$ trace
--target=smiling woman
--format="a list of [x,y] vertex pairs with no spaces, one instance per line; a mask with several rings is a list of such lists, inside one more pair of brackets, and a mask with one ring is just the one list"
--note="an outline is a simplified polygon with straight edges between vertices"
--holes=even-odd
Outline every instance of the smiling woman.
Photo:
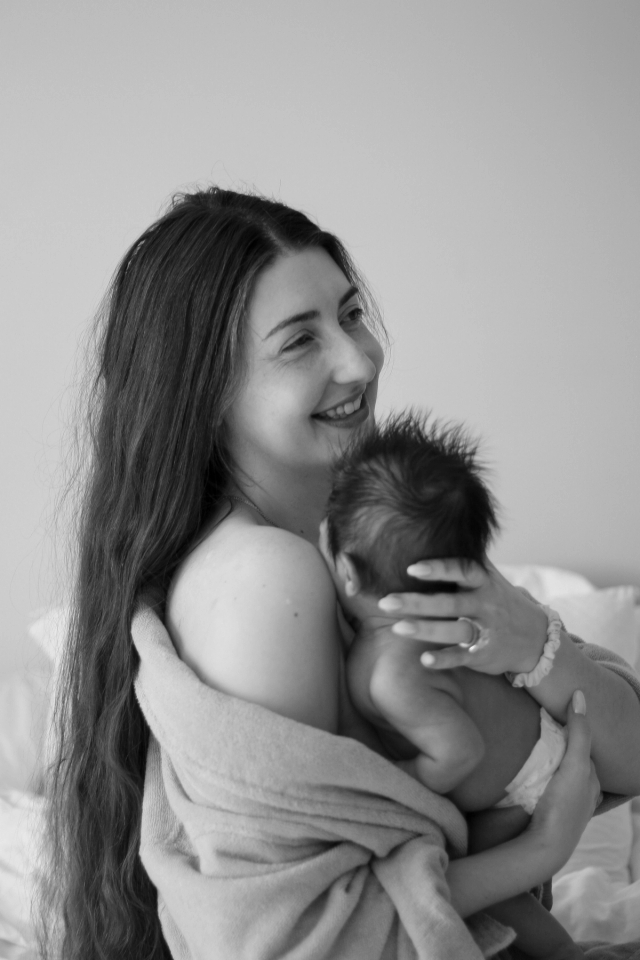
[[[57,752],[50,783],[50,866],[43,885],[41,951],[43,960],[283,957],[385,960],[450,956],[477,960],[510,942],[506,928],[461,919],[545,880],[569,856],[573,840],[591,812],[596,780],[589,761],[589,728],[570,708],[576,684],[585,692],[593,729],[594,752],[604,789],[630,792],[640,784],[636,746],[640,706],[627,672],[593,663],[563,631],[555,667],[533,694],[556,719],[571,721],[570,744],[529,832],[502,846],[465,858],[465,822],[450,801],[426,789],[389,761],[373,728],[352,706],[344,681],[344,654],[351,635],[338,609],[332,578],[316,546],[335,461],[349,439],[372,423],[382,360],[375,306],[343,245],[301,213],[265,198],[212,189],[184,196],[128,250],[114,278],[106,307],[89,410],[93,459],[80,517],[76,592],[56,705]],[[458,593],[395,596],[396,613],[412,618],[404,629],[448,645],[460,643],[460,617],[480,623],[491,641],[476,658],[470,649],[436,652],[434,670],[449,662],[489,673],[532,671],[546,641],[546,616],[535,603],[488,569],[447,558],[416,574],[462,585]]]
[[[381,347],[366,323],[359,292],[325,250],[314,248],[281,256],[257,278],[247,315],[244,380],[228,414],[229,445],[239,488],[281,527],[304,533],[311,542],[317,542],[317,532],[329,487],[331,467],[349,435],[373,417],[379,373],[383,360]],[[327,493],[318,497],[315,516],[301,517],[310,510],[305,482]],[[293,503],[299,506],[295,517],[291,511]]]
[[[162,614],[168,592],[167,620],[185,660],[207,681],[328,730],[337,725],[340,664],[334,590],[314,544],[328,489],[331,462],[350,431],[372,416],[382,352],[372,332],[382,326],[364,281],[340,241],[285,204],[214,188],[176,198],[169,211],[134,243],[115,274],[97,330],[98,354],[87,414],[93,461],[79,522],[76,591],[56,713],[60,749],[52,773],[49,832],[51,863],[42,892],[41,954],[47,958],[161,957],[167,954],[160,929],[156,891],[138,857],[149,728],[136,699],[133,684],[139,662],[130,631],[135,609],[143,598],[153,596]],[[360,398],[360,409],[336,423],[345,406]],[[282,529],[266,526],[268,516]]]

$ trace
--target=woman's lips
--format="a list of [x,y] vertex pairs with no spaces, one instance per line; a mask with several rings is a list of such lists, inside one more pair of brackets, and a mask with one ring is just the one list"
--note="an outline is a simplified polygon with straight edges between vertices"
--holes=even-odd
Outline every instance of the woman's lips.
[[351,428],[365,422],[369,415],[370,409],[367,401],[366,394],[363,394],[359,409],[350,414],[344,416],[332,418],[318,414],[313,415],[313,418],[327,425],[338,428]]

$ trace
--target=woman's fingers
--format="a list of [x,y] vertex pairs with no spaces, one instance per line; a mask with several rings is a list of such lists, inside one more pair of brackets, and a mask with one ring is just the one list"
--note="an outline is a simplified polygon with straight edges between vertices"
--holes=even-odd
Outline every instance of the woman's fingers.
[[412,616],[432,618],[454,618],[462,616],[471,616],[478,607],[478,598],[476,589],[488,582],[488,574],[480,565],[473,562],[463,563],[458,560],[432,560],[414,564],[406,570],[417,579],[425,581],[455,583],[460,587],[460,592],[427,593],[394,593],[382,598],[378,604],[383,611],[399,616]]
[[490,649],[491,643],[490,638],[481,636],[471,647],[467,646],[464,642],[445,647],[440,650],[430,650],[421,655],[420,660],[423,666],[431,670],[446,670],[464,666],[484,672],[496,674],[504,672],[499,665],[495,667],[492,663],[493,657]]
[[593,762],[590,757],[591,745],[591,734],[589,725],[586,719],[586,704],[583,692],[578,690],[573,693],[571,707],[568,711],[567,720],[568,738],[567,747],[563,764],[567,765],[571,774],[577,776],[581,775],[588,782],[588,793],[591,799],[591,813],[595,809],[600,795],[600,786]]
[[534,669],[540,658],[547,637],[548,619],[545,610],[524,592],[510,584],[488,560],[482,567],[475,562],[447,559],[422,561],[408,568],[411,574],[425,581],[456,583],[460,589],[452,592],[426,593],[393,593],[379,600],[379,609],[397,621],[383,628],[395,635],[431,643],[435,646],[423,660],[424,667],[441,670],[465,666],[487,674],[514,673],[527,673]]
[[590,756],[591,738],[590,729],[586,717],[586,703],[584,695],[581,690],[576,690],[572,697],[571,706],[567,713],[567,726],[568,738],[565,756],[567,762],[587,762]]
[[478,606],[478,598],[473,594],[453,593],[425,594],[403,593],[401,594],[391,594],[381,599],[378,603],[379,608],[385,612],[397,617],[422,617],[438,619],[455,618],[466,615],[471,616]]
[[391,629],[396,636],[425,641],[435,644],[440,644],[447,647],[453,645],[468,644],[476,637],[478,632],[471,621],[464,619],[455,619],[453,620],[425,620],[413,621],[401,620],[395,623]]
[[463,562],[458,559],[432,559],[434,560],[423,561],[413,564],[406,569],[409,575],[417,579],[425,581],[442,581],[458,583],[462,589],[474,589],[480,587],[487,578],[487,573],[480,565],[472,561]]

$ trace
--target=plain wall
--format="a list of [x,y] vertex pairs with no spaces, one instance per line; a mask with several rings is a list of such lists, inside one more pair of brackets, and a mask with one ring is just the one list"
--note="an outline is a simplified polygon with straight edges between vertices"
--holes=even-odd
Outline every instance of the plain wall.
[[379,296],[395,346],[380,392],[382,410],[413,404],[465,421],[482,437],[503,512],[505,530],[493,553],[497,561],[544,563],[578,570],[601,585],[640,581],[639,530],[640,294],[640,4],[635,0],[308,0],[239,0],[93,3],[4,0],[0,8],[1,266],[0,424],[2,432],[0,671],[25,655],[20,643],[31,610],[47,605],[63,588],[52,572],[52,530],[64,425],[69,419],[77,346],[120,256],[178,188],[213,181],[232,187],[252,186],[299,206],[345,240]]

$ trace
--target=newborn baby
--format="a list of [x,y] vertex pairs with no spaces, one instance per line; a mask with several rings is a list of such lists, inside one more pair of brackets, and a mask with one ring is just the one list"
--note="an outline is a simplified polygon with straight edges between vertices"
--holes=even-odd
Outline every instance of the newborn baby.
[[[419,662],[429,643],[392,635],[387,628],[393,621],[378,608],[378,600],[390,592],[444,592],[458,587],[449,583],[427,583],[413,579],[405,572],[411,563],[432,558],[464,558],[484,564],[488,544],[498,528],[495,502],[484,481],[474,446],[460,427],[427,429],[425,419],[410,413],[392,418],[356,440],[337,464],[326,517],[321,527],[320,547],[332,573],[342,608],[356,631],[347,660],[347,682],[354,705],[376,728],[382,744],[404,769],[436,793],[445,794],[469,817],[471,854],[506,841],[522,831],[565,751],[565,730],[521,687],[514,687],[504,675],[494,676],[463,668],[431,672]],[[584,955],[535,897],[523,894],[489,911],[517,931],[517,947],[533,957],[562,958]]]

